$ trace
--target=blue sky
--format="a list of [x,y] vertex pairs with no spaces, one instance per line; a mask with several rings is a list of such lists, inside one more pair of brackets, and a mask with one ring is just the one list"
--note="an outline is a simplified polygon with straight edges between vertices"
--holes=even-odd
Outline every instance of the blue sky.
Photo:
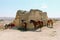
[[54,17],[52,18],[56,17],[60,17],[60,0],[0,0],[0,17],[15,17],[16,15],[17,10],[20,10],[18,9],[23,10],[38,9],[44,11],[46,11],[49,18],[50,17]]

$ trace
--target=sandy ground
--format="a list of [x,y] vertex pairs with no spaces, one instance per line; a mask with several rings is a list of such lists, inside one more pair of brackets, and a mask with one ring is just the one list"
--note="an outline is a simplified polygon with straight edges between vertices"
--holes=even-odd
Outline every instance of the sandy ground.
[[[22,32],[18,30],[9,29],[2,31],[0,31],[0,40],[60,40],[60,21],[57,21],[56,24],[55,22],[53,27],[55,28],[50,28],[44,27],[42,28],[42,32],[36,32],[30,31]],[[39,31],[39,30],[40,29],[36,30]]]

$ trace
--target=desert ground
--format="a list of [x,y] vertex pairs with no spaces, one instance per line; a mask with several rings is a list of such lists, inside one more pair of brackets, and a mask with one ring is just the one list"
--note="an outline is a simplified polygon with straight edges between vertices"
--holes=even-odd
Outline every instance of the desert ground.
[[[19,30],[8,29],[0,31],[0,40],[60,40],[60,21],[56,21],[58,22],[55,22],[53,28],[51,28],[43,27],[41,32],[39,32],[39,29],[33,32],[34,31],[25,31],[23,32]],[[36,31],[37,31],[37,32],[36,33]]]

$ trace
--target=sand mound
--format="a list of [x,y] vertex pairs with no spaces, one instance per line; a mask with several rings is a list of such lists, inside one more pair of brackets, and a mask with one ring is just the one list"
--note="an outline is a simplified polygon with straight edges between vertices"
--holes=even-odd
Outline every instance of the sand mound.
[[[54,24],[54,28],[51,29],[46,27],[42,28],[42,32],[36,32],[30,31],[22,32],[18,30],[16,30],[8,29],[0,32],[0,40],[59,40],[60,38],[60,30],[59,32],[60,28],[60,26],[59,28],[60,24],[59,24],[60,22],[55,23],[57,24]],[[57,26],[56,27],[56,25],[57,25]],[[39,30],[39,29],[38,28],[38,30]]]

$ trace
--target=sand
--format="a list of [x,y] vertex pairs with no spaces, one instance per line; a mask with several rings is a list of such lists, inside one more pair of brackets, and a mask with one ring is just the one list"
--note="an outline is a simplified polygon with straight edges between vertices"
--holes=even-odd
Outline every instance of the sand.
[[[35,31],[36,32],[30,31],[22,32],[18,30],[9,29],[3,30],[5,31],[0,31],[0,40],[60,40],[60,21],[57,21],[56,24],[55,22],[53,27],[55,28],[51,28],[43,27],[41,32],[37,32]],[[36,30],[39,31],[39,30],[40,29]]]

